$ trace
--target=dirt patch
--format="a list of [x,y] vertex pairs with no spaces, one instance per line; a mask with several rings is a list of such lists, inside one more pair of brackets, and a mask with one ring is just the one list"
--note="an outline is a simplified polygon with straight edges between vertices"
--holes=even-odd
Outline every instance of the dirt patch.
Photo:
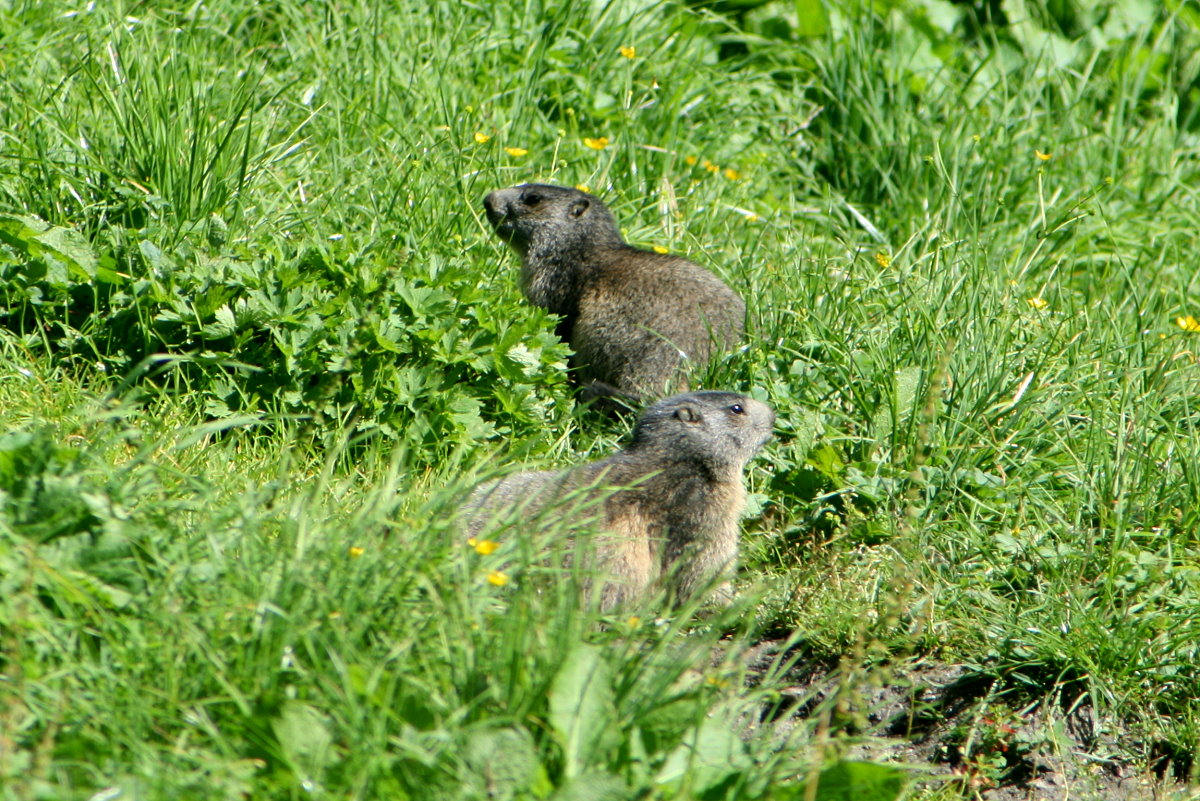
[[964,797],[992,801],[1143,801],[1200,798],[1200,788],[1187,789],[1165,760],[1158,765],[1161,775],[1131,761],[1129,754],[1142,748],[1117,721],[1101,718],[1093,708],[1082,683],[1050,682],[1055,689],[1034,699],[1030,689],[976,667],[917,660],[868,670],[846,665],[831,665],[785,653],[781,642],[763,642],[748,654],[752,683],[768,673],[786,683],[782,701],[765,708],[752,728],[768,727],[782,738],[797,726],[812,725],[850,734],[848,758],[911,765],[926,777],[920,782],[931,786],[952,782],[961,785]]

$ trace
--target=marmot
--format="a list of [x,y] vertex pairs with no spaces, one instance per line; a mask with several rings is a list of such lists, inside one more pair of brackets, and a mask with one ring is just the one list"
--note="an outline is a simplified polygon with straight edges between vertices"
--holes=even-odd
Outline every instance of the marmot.
[[636,424],[628,447],[605,459],[562,471],[525,472],[479,486],[465,505],[468,535],[475,536],[500,520],[531,520],[552,507],[556,517],[582,523],[594,519],[599,533],[589,549],[592,561],[587,568],[605,576],[600,605],[605,612],[644,595],[661,579],[673,603],[679,604],[699,591],[714,586],[732,571],[737,556],[739,519],[746,505],[742,469],[771,435],[776,413],[767,405],[737,393],[701,391],[665,398],[644,411]]
[[520,285],[529,301],[563,317],[555,331],[575,350],[571,365],[586,398],[615,397],[636,401],[655,398],[686,389],[686,360],[705,363],[714,352],[734,346],[744,334],[745,304],[741,298],[712,273],[681,257],[637,249],[623,241],[611,211],[596,197],[575,189],[550,185],[528,184],[491,192],[483,201],[487,216],[498,235],[518,253],[522,261]]

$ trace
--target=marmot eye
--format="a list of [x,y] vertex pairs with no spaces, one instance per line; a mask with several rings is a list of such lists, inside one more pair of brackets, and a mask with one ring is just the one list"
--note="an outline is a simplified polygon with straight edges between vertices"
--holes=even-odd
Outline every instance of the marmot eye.
[[729,407],[729,409],[732,413],[740,415],[745,413],[743,406],[739,404],[734,404]]
[[531,206],[535,205],[541,202],[542,196],[536,193],[528,193],[522,197],[524,204]]

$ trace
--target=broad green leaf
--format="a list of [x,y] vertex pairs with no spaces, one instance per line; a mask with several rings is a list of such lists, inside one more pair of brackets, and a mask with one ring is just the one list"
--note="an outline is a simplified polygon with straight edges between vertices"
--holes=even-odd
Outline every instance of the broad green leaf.
[[511,799],[528,790],[538,777],[540,764],[533,740],[528,731],[520,728],[474,730],[468,737],[465,752],[465,757],[472,782],[490,799]]
[[50,259],[64,264],[69,275],[77,280],[86,282],[95,277],[98,260],[87,239],[80,233],[71,229],[51,225],[35,217],[23,215],[0,215],[0,240],[32,259]]
[[0,486],[10,487],[19,480],[27,479],[25,463],[35,442],[35,438],[32,433],[24,431],[13,431],[0,436]]
[[792,433],[792,444],[795,451],[799,454],[806,454],[810,450],[823,429],[822,418],[819,412],[807,409],[797,411],[791,418]]
[[332,747],[333,738],[329,731],[326,715],[315,708],[299,701],[287,701],[271,725],[283,754],[304,779],[317,779],[332,756]]
[[841,761],[824,768],[816,778],[817,786],[812,801],[894,801],[899,798],[905,787],[907,776],[901,769],[891,766],[859,761]]
[[603,112],[613,108],[617,105],[617,98],[611,94],[603,91],[595,91],[593,98],[593,108],[598,112]]
[[469,397],[457,397],[447,406],[451,417],[457,426],[464,430],[467,436],[473,439],[479,439],[489,436],[494,433],[494,427],[483,419],[481,415],[482,406],[477,399]]
[[824,7],[823,0],[794,0],[797,20],[796,33],[798,37],[809,38],[824,36],[829,31],[829,19]]
[[1025,56],[1040,66],[1039,72],[1045,74],[1055,70],[1067,68],[1074,60],[1079,49],[1077,44],[1054,32],[1048,31],[1037,25],[1033,20],[1037,17],[1029,10],[1026,0],[1001,0],[1001,6],[1011,23],[1008,29],[1015,40],[1022,46]]
[[807,458],[806,463],[831,479],[837,481],[842,480],[841,475],[846,466],[836,448],[826,444],[812,451]]
[[918,366],[910,366],[895,371],[891,396],[876,412],[872,421],[876,440],[881,443],[891,435],[896,425],[903,425],[913,411],[921,379],[922,369]]
[[747,767],[749,763],[744,744],[738,734],[738,727],[723,714],[715,714],[704,718],[700,726],[683,741],[669,756],[656,777],[656,784],[676,790],[686,787],[691,794],[702,794],[707,790],[719,784],[734,773]]
[[222,305],[214,311],[215,321],[203,327],[202,333],[206,338],[219,339],[232,335],[236,331],[235,317],[231,308],[227,305]]
[[598,647],[579,643],[568,654],[553,681],[549,696],[549,722],[558,736],[564,750],[565,772],[568,777],[579,776],[588,765],[599,763],[601,753],[609,746],[616,734],[614,727],[614,697],[610,670]]
[[171,265],[169,260],[158,247],[148,240],[142,240],[138,245],[138,249],[147,265],[156,273],[165,271],[170,269]]
[[620,778],[612,774],[591,772],[569,780],[558,789],[551,797],[551,801],[625,801],[630,798],[630,790]]
[[232,309],[227,304],[218,308],[214,314],[218,322],[232,332],[236,329],[235,315]]

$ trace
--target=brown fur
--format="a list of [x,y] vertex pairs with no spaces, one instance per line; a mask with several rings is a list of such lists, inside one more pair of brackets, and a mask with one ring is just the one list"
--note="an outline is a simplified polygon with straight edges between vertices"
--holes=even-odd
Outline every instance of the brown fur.
[[642,413],[629,446],[604,460],[561,471],[525,472],[478,487],[467,502],[468,531],[473,537],[516,508],[520,520],[535,520],[542,511],[552,508],[576,530],[592,518],[598,524],[589,569],[605,577],[600,606],[608,610],[645,595],[661,578],[674,602],[681,602],[709,588],[731,573],[738,553],[739,520],[746,504],[742,469],[771,435],[775,414],[768,406],[739,394],[723,392],[693,392],[661,400]]
[[611,212],[598,198],[575,189],[549,185],[529,184],[491,192],[484,200],[487,217],[499,235],[522,257],[521,287],[529,301],[561,316],[558,333],[576,352],[571,365],[587,396],[650,399],[687,388],[688,363],[705,363],[715,352],[732,347],[743,338],[745,309],[742,299],[713,274],[685,258],[638,249],[624,243]]

